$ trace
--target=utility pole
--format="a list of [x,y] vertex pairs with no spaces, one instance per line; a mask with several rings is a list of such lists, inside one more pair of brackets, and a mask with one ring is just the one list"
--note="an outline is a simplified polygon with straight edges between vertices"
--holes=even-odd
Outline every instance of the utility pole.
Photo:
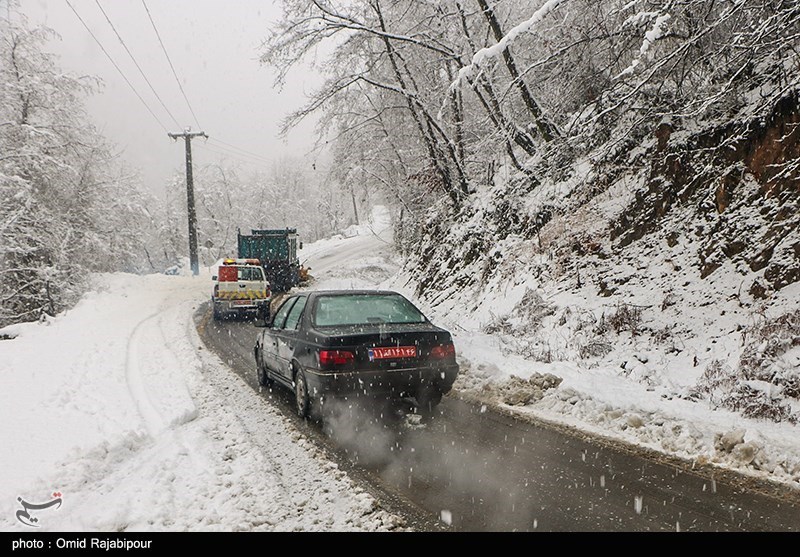
[[195,276],[199,274],[199,269],[197,245],[197,221],[195,207],[193,184],[192,164],[191,141],[194,137],[200,136],[208,139],[208,136],[203,132],[189,132],[188,130],[182,133],[167,133],[175,141],[181,136],[185,141],[186,175],[187,199],[188,215],[189,243],[190,261],[192,272]]

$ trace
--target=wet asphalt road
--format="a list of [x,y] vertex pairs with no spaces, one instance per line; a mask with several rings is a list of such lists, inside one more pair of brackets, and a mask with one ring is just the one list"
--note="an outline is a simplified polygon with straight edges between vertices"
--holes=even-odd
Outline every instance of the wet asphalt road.
[[[761,486],[720,472],[690,471],[683,463],[663,462],[598,440],[522,421],[453,397],[444,397],[440,414],[426,424],[419,423],[416,416],[394,419],[349,403],[332,408],[325,423],[302,422],[294,413],[292,394],[280,388],[260,391],[270,404],[274,404],[358,482],[362,483],[387,510],[404,516],[411,527],[423,531],[448,530],[452,531],[643,532],[649,531],[746,532],[800,532],[800,499],[796,493]],[[247,322],[214,323],[204,305],[196,316],[202,340],[257,391],[252,348],[259,329]]]

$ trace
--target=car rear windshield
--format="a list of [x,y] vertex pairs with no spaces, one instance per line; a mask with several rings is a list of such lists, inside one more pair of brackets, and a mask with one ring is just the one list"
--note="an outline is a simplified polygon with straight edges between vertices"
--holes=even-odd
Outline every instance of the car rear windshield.
[[238,280],[247,281],[263,281],[264,279],[263,272],[261,268],[255,267],[238,267]]
[[314,325],[321,327],[343,325],[350,325],[422,323],[425,319],[421,312],[404,297],[394,294],[355,294],[348,295],[322,296],[316,299],[314,315]]

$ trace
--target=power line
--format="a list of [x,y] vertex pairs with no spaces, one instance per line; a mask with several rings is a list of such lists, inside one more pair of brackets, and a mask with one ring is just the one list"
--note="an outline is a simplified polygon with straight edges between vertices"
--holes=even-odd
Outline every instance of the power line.
[[108,23],[144,79],[164,109],[176,125],[180,128],[180,124],[165,104],[145,74],[141,67],[121,36],[98,0],[94,0]]
[[272,162],[247,156],[237,152],[212,143],[209,145],[204,145],[205,148],[215,152],[229,156],[242,162],[261,166],[265,168],[272,168]]
[[251,158],[259,160],[268,164],[273,162],[253,152],[245,150],[228,143],[213,138],[209,140],[213,143],[217,143],[221,145],[219,148],[225,148],[239,152]]
[[201,127],[184,90],[173,64],[169,56],[153,19],[145,1],[146,0],[142,0],[142,3],[160,44],[161,48],[165,55],[179,88],[188,107],[193,117],[195,122],[200,129]]
[[164,130],[167,131],[167,127],[163,123],[157,116],[138,92],[124,73],[106,50],[87,24],[72,5],[69,0],[64,0],[83,25],[104,53],[120,74],[131,89],[139,99],[148,111]]
[[[210,138],[206,141],[197,145],[210,152],[227,157],[228,157],[244,164],[250,165],[271,171],[275,169],[275,161],[267,161],[264,159],[259,160],[252,158],[245,158],[238,152],[214,144],[214,140]],[[311,169],[304,168],[302,172],[320,175],[328,175],[330,171],[327,169],[317,169],[315,163],[311,163]],[[217,140],[216,143],[222,143]]]
[[255,166],[266,170],[270,170],[273,168],[267,162],[244,158],[243,156],[237,153],[215,145],[198,144],[198,146],[209,151],[209,152],[231,158],[245,164]]

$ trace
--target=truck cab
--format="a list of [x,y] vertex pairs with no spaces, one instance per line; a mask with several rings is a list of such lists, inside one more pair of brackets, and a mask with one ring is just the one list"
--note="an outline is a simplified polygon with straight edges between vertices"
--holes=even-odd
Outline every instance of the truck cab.
[[261,262],[257,259],[234,259],[230,258],[223,260],[216,275],[212,277],[214,284],[212,295],[213,316],[215,320],[220,320],[233,315],[243,316],[250,315],[255,316],[268,310],[271,297],[270,283],[266,278]]

